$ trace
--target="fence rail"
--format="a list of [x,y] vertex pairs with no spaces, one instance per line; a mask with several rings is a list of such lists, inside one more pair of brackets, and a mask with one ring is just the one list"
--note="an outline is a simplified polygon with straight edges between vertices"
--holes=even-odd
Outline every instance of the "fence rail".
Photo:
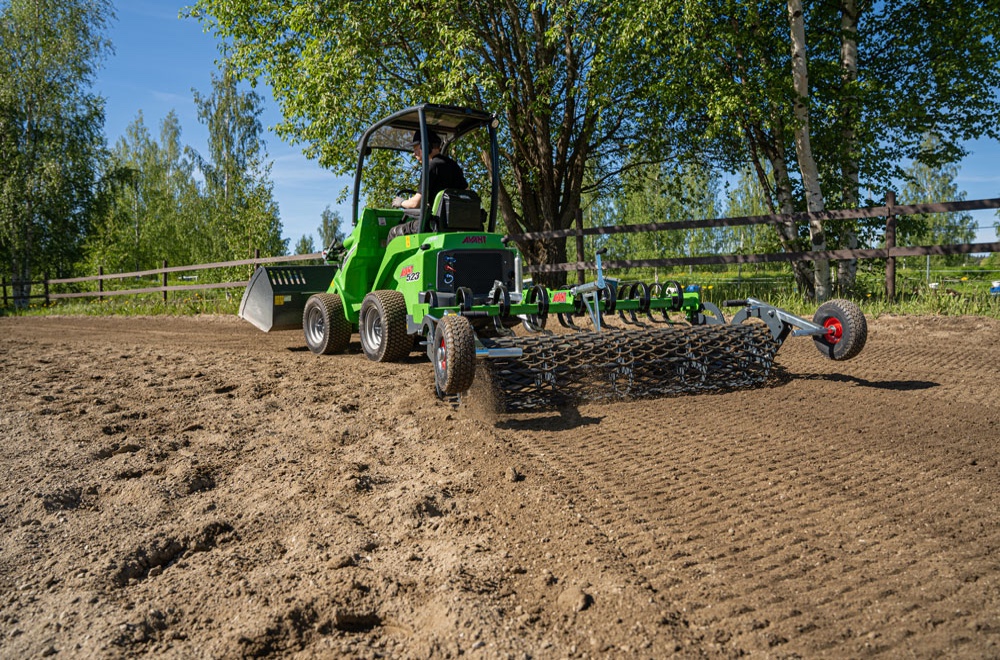
[[[163,268],[123,273],[106,274],[101,267],[97,276],[49,279],[31,283],[44,286],[44,293],[29,296],[30,299],[44,299],[47,305],[51,300],[96,297],[102,299],[107,296],[116,296],[161,293],[165,302],[168,298],[167,293],[245,287],[248,280],[217,283],[182,285],[167,285],[168,274],[232,267],[248,266],[315,260],[323,258],[323,252],[309,254],[272,257],[255,257],[250,259],[182,266],[168,267],[165,262]],[[162,283],[158,286],[129,289],[105,290],[103,284],[109,280],[156,276],[162,275]],[[52,285],[77,283],[98,282],[97,291],[54,293],[50,290]],[[7,290],[10,284],[5,278],[0,282],[4,308],[9,304]]]
[[[1000,209],[1000,198],[925,204],[895,205],[895,193],[888,191],[885,205],[846,210],[691,220],[673,222],[607,226],[583,228],[581,212],[576,215],[576,228],[508,235],[505,240],[516,241],[576,237],[577,254],[583,254],[583,236],[743,226],[763,224],[804,223],[814,219],[833,221],[886,217],[885,248],[875,249],[833,250],[650,259],[609,260],[603,262],[604,267],[612,269],[816,261],[820,260],[881,259],[886,261],[886,295],[891,299],[895,297],[895,259],[899,257],[1000,252],[1000,242],[898,247],[895,243],[896,217],[908,215]],[[32,283],[43,285],[44,293],[28,297],[47,301],[63,299],[161,293],[165,302],[169,293],[243,287],[247,281],[183,285],[167,285],[168,274],[223,268],[315,260],[323,257],[322,253],[260,258],[258,253],[253,259],[170,267],[163,261],[163,268],[125,273],[105,274],[101,268],[97,276],[50,279]],[[577,272],[582,274],[597,267],[591,260],[525,266],[527,273]],[[104,291],[104,282],[110,280],[162,275],[160,286]],[[54,293],[50,291],[52,285],[97,282],[97,291]],[[9,304],[8,290],[10,283],[4,278],[0,283],[4,308]]]
[[[577,254],[583,254],[583,237],[588,236],[768,224],[805,223],[811,220],[833,221],[886,217],[885,248],[875,249],[832,250],[741,255],[739,254],[659,259],[615,260],[602,261],[602,266],[611,269],[708,265],[725,265],[751,263],[800,262],[839,260],[885,259],[886,263],[885,285],[887,298],[895,299],[895,261],[897,257],[1000,252],[1000,242],[900,247],[896,245],[896,219],[902,215],[959,212],[1000,208],[1000,198],[924,204],[895,205],[895,192],[887,191],[885,205],[845,210],[707,219],[583,228],[581,211],[576,214],[576,228],[508,235],[507,239],[513,241],[576,237]],[[583,271],[596,269],[596,261],[578,261],[554,264],[529,265],[524,270],[529,273],[578,272],[582,283]]]

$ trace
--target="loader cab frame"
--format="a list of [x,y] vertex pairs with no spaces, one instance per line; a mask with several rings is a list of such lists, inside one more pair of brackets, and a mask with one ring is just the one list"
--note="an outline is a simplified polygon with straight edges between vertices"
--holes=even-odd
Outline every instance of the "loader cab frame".
[[430,230],[430,208],[434,201],[429,198],[429,131],[435,131],[442,139],[441,152],[447,155],[450,147],[465,136],[475,131],[484,129],[488,131],[490,148],[489,161],[490,191],[487,231],[493,233],[496,229],[499,183],[499,151],[497,133],[498,122],[493,114],[461,107],[433,104],[423,104],[397,112],[370,127],[362,136],[358,145],[359,154],[354,184],[352,204],[352,227],[358,223],[362,176],[366,159],[374,149],[386,149],[404,152],[410,152],[409,144],[415,132],[419,132],[421,139],[421,204],[418,216],[421,220],[421,234]]

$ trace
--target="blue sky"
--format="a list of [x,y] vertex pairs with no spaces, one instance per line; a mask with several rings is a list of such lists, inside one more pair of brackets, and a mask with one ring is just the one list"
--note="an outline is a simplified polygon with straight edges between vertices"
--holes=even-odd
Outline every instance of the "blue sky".
[[[182,142],[203,154],[208,152],[208,132],[198,120],[192,88],[206,96],[211,90],[211,75],[216,69],[218,40],[193,19],[178,19],[180,10],[191,3],[168,0],[127,0],[116,2],[117,19],[109,33],[116,53],[107,59],[97,78],[95,88],[106,100],[106,134],[109,145],[114,145],[141,109],[144,121],[154,136],[159,136],[159,124],[172,109],[177,113],[182,129]],[[303,155],[300,148],[283,142],[271,129],[282,119],[267,87],[259,86],[258,90],[265,99],[265,110],[262,121],[267,131],[266,146],[272,164],[271,177],[274,184],[274,195],[280,211],[284,237],[290,238],[289,247],[292,251],[301,236],[311,234],[318,250],[320,217],[327,204],[347,219],[350,213],[349,203],[338,206],[336,201],[348,180],[334,175]]]
[[[154,135],[158,135],[160,122],[171,109],[177,113],[183,130],[182,142],[203,153],[207,152],[207,131],[198,121],[192,88],[206,95],[211,89],[211,77],[218,54],[218,41],[195,20],[178,18],[180,11],[190,3],[171,0],[128,0],[117,2],[117,18],[110,34],[115,49],[97,78],[96,91],[106,98],[106,132],[109,144],[113,145],[141,110],[146,124]],[[267,150],[273,162],[271,176],[284,230],[291,250],[302,235],[311,234],[319,250],[317,229],[323,209],[328,205],[347,219],[350,214],[349,203],[338,205],[336,200],[350,180],[335,176],[301,154],[301,148],[284,143],[272,130],[282,117],[266,86],[258,89],[265,98],[264,126],[268,131]],[[1000,198],[1000,145],[991,141],[976,141],[968,145],[971,154],[962,163],[956,182],[968,199]],[[992,210],[974,213],[980,227],[978,242],[997,241],[993,225],[998,219]]]

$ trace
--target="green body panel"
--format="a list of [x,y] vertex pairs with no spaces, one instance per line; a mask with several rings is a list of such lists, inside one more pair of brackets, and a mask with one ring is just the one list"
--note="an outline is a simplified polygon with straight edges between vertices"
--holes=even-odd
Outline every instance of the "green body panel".
[[343,298],[345,314],[352,324],[357,325],[361,305],[366,295],[375,290],[397,290],[403,294],[411,318],[420,319],[431,309],[428,305],[419,303],[419,293],[434,289],[437,278],[437,254],[444,250],[504,250],[517,253],[502,243],[500,235],[483,232],[459,232],[412,234],[397,237],[387,244],[388,234],[391,228],[410,219],[401,210],[365,208],[359,222],[344,243],[344,259],[327,292],[339,294]]
[[[503,244],[501,235],[484,232],[459,232],[412,234],[397,237],[387,244],[388,233],[392,227],[409,219],[401,210],[366,208],[350,235],[344,242],[343,260],[327,291],[342,297],[346,318],[356,327],[362,303],[366,295],[375,290],[395,290],[403,293],[408,315],[416,325],[428,315],[439,318],[446,313],[457,313],[461,310],[456,306],[437,307],[420,301],[420,292],[436,290],[438,257],[441,251],[502,250],[517,254],[516,249]],[[570,290],[548,291],[549,314],[574,314],[578,309],[578,304]],[[684,291],[682,310],[689,319],[698,314],[701,304],[700,291]],[[511,304],[510,315],[537,315],[538,304]],[[660,310],[672,307],[672,295],[650,300],[650,310]],[[497,316],[501,313],[500,305],[480,304],[473,307],[476,312]],[[634,311],[640,308],[639,300],[617,300],[616,310]]]
[[381,269],[386,250],[385,245],[387,235],[390,229],[405,220],[403,211],[395,209],[366,209],[351,233],[344,241],[344,257],[340,267],[329,286],[328,293],[338,293],[343,300],[345,313],[349,321],[357,326],[360,307],[365,295],[379,287],[373,287],[377,273]]

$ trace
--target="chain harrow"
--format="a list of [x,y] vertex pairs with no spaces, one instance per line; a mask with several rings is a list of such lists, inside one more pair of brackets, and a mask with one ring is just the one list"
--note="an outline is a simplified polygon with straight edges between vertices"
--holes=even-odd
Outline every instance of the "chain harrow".
[[522,357],[492,359],[484,363],[498,410],[509,412],[546,408],[579,401],[604,401],[741,389],[762,384],[769,376],[779,344],[763,324],[672,326],[640,329],[607,328],[600,332],[582,332],[482,339],[488,347],[523,349]]

